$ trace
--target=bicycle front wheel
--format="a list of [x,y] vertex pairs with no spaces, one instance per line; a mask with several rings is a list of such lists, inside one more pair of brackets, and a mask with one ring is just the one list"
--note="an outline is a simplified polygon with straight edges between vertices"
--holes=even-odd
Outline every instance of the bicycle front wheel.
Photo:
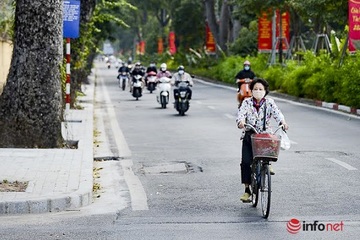
[[256,207],[258,203],[259,195],[259,186],[260,186],[259,182],[260,178],[259,180],[260,175],[259,174],[260,170],[259,165],[258,163],[254,163],[252,164],[251,181],[251,202],[253,207]]
[[261,174],[261,184],[260,188],[261,200],[262,214],[264,218],[268,218],[270,212],[271,194],[271,177],[270,173],[269,166],[268,164],[264,164],[262,167]]

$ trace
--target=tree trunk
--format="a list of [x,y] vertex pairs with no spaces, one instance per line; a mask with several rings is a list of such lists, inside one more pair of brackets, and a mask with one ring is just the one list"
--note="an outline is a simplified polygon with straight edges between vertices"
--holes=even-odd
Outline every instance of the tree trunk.
[[[241,23],[239,19],[238,18],[237,16],[236,18],[232,18],[233,25],[231,39],[230,37],[230,42],[234,42],[239,36],[240,31],[241,27]],[[233,11],[233,12],[237,12],[238,10],[238,6],[234,6]]]
[[227,45],[229,34],[229,28],[230,14],[228,4],[226,0],[223,1],[221,8],[221,14],[219,24],[217,22],[215,14],[215,4],[214,0],[205,0],[205,13],[208,24],[210,29],[213,34],[217,47],[218,49],[218,47],[222,50],[220,51],[226,52],[227,50]]
[[15,31],[13,55],[9,73],[4,91],[0,98],[0,147],[7,147],[32,148],[55,148],[61,146],[62,140],[61,134],[62,104],[61,80],[60,67],[62,63],[63,49],[62,28],[63,0],[35,0],[31,1],[23,0],[17,0],[15,14]]
[[227,53],[227,45],[229,36],[229,32],[230,14],[228,2],[227,0],[223,0],[222,6],[221,9],[220,21],[219,30],[219,44],[223,52]]

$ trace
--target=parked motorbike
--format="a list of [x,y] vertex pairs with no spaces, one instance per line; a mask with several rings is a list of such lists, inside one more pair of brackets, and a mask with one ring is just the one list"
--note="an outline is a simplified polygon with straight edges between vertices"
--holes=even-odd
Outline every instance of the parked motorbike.
[[125,90],[126,86],[126,82],[128,81],[129,77],[127,72],[121,72],[118,76],[119,83],[119,87],[123,89],[121,90]]
[[187,81],[183,81],[178,83],[178,87],[179,93],[178,91],[178,96],[175,96],[175,101],[174,106],[175,108],[181,116],[185,115],[185,112],[188,111],[188,110],[190,106],[189,94],[188,90],[190,87],[190,83]]
[[238,106],[240,107],[242,103],[245,98],[250,97],[252,96],[250,88],[250,84],[252,81],[251,79],[247,78],[243,79],[238,79],[237,82],[238,84],[242,84],[241,85],[240,89],[238,89],[237,98],[239,104]]
[[157,102],[160,103],[160,104],[162,108],[166,108],[166,106],[169,102],[169,98],[171,89],[171,85],[170,78],[166,77],[162,77],[158,79],[157,90]]
[[143,86],[142,76],[140,75],[135,75],[134,77],[133,75],[132,89],[132,96],[136,98],[136,100],[142,96],[142,92]]
[[156,72],[155,72],[152,71],[147,74],[147,88],[150,92],[151,94],[156,88],[156,81],[157,77],[156,76]]

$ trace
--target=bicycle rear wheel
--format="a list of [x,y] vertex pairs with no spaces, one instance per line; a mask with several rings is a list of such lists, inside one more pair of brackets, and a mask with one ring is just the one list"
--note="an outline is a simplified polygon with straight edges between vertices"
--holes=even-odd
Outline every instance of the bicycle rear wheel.
[[262,164],[261,177],[261,184],[260,188],[261,200],[262,214],[264,218],[268,218],[270,212],[271,194],[271,175],[269,170],[269,166],[268,164],[264,164],[263,166]]
[[253,207],[256,207],[258,203],[259,195],[259,164],[257,163],[252,165],[251,180],[251,202]]

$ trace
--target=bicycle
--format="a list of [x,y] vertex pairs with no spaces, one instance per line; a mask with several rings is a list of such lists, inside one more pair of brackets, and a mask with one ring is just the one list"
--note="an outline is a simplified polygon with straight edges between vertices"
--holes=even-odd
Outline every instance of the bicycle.
[[271,199],[271,176],[270,172],[269,167],[271,161],[276,162],[278,158],[280,147],[280,143],[281,139],[274,134],[281,128],[283,128],[283,125],[281,125],[275,130],[273,134],[265,133],[260,134],[254,127],[246,123],[245,126],[251,128],[255,133],[251,135],[252,148],[253,152],[253,162],[251,165],[251,182],[250,186],[251,194],[251,202],[253,207],[257,207],[260,192],[262,214],[265,219],[267,219],[269,215],[270,211]]

